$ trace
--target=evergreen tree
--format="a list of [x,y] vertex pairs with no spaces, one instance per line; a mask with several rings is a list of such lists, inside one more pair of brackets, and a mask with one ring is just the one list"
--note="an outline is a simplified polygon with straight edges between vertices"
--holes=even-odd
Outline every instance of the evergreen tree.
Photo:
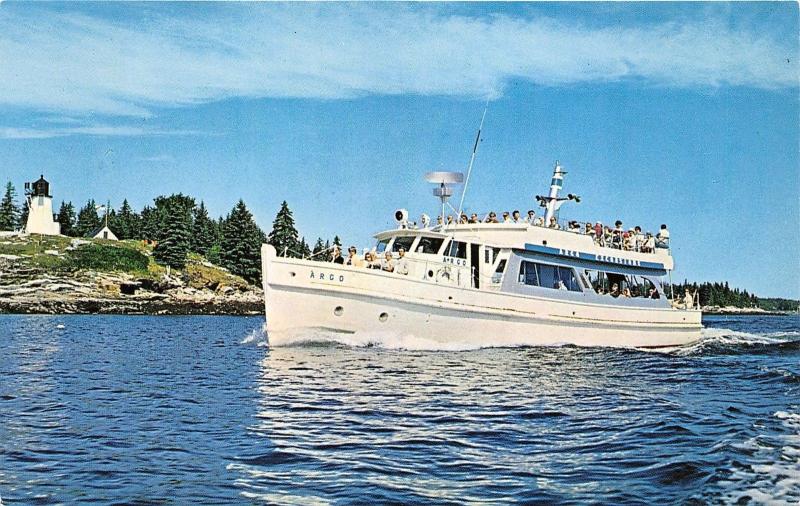
[[75,236],[75,228],[76,216],[74,207],[71,202],[62,202],[57,216],[57,220],[60,225],[60,231],[62,235],[71,236]]
[[120,240],[139,238],[141,234],[140,227],[140,218],[134,211],[126,199],[124,199],[120,210],[116,215],[113,221],[110,220],[109,227]]
[[195,208],[193,215],[193,225],[191,247],[192,251],[207,257],[210,250],[217,242],[216,223],[210,219],[206,208],[202,200],[199,206]]
[[85,237],[99,227],[101,223],[100,217],[98,215],[94,199],[90,199],[84,207],[79,211],[75,228],[75,232],[76,236]]
[[299,252],[301,256],[301,258],[308,258],[312,253],[312,252],[307,242],[306,242],[304,237],[302,237],[299,246]]
[[322,238],[318,238],[313,248],[312,252],[312,256],[317,260],[322,260],[322,253],[324,252],[325,248]]
[[155,208],[146,205],[141,212],[138,221],[138,233],[136,238],[144,240],[157,241],[160,229],[158,213]]
[[192,213],[195,205],[193,198],[180,194],[173,194],[168,197],[160,196],[155,199],[155,214],[157,218],[157,244],[153,252],[154,258],[160,263],[175,268],[184,268],[191,243],[192,223]]
[[24,229],[27,225],[27,223],[29,212],[27,201],[26,200],[21,207],[19,215],[17,228],[20,230]]
[[15,202],[16,195],[16,191],[11,181],[7,182],[5,193],[0,203],[0,230],[5,231],[12,231],[16,229],[19,223],[19,215],[20,211]]
[[324,245],[324,252],[320,257],[326,261],[331,261],[332,259],[332,254],[331,245],[329,240],[326,240],[325,244]]
[[266,241],[266,236],[255,222],[252,215],[247,208],[243,200],[239,200],[223,224],[222,237],[220,248],[220,259],[223,266],[233,273],[238,275],[251,282],[256,283],[261,279],[261,257],[260,252],[262,244]]
[[298,257],[298,233],[294,225],[294,221],[290,210],[286,201],[283,201],[280,209],[273,223],[272,231],[269,235],[268,242],[275,247],[279,256],[282,256],[286,250],[288,256]]

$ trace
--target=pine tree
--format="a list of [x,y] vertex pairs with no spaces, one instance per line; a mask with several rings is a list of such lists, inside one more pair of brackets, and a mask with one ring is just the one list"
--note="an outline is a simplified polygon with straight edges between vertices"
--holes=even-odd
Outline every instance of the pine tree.
[[101,222],[100,218],[97,213],[95,201],[91,198],[84,207],[79,211],[75,228],[75,232],[76,236],[85,237],[88,235],[100,226]]
[[325,248],[322,238],[318,238],[313,248],[312,253],[313,258],[317,260],[323,260],[322,253],[324,252]]
[[207,257],[210,250],[217,243],[216,230],[216,223],[210,219],[206,208],[203,201],[195,209],[193,215],[193,225],[191,247],[192,251]]
[[326,261],[331,261],[332,259],[332,254],[331,245],[329,240],[326,240],[324,247],[324,253],[320,256]]
[[285,251],[288,256],[298,257],[298,233],[294,225],[294,221],[290,210],[286,201],[283,201],[280,209],[273,223],[272,231],[269,235],[268,242],[275,247],[279,256],[283,256]]
[[195,205],[193,198],[180,194],[174,194],[167,197],[160,196],[155,199],[155,213],[158,223],[157,244],[153,252],[154,258],[160,263],[175,268],[184,268],[191,243],[192,223],[192,213]]
[[5,231],[12,231],[16,229],[19,223],[19,215],[20,211],[15,202],[16,192],[13,184],[9,181],[6,186],[6,190],[2,199],[0,202],[0,230]]
[[140,220],[139,215],[135,213],[126,198],[124,199],[119,212],[116,216],[114,220],[109,222],[109,227],[120,240],[139,238],[141,234],[140,229]]
[[233,273],[238,275],[251,282],[256,283],[261,279],[261,257],[260,252],[262,244],[266,239],[265,235],[255,222],[252,215],[247,208],[243,200],[239,200],[232,210],[223,224],[222,237],[220,248],[220,259],[223,266]]
[[22,206],[19,214],[17,228],[22,231],[27,225],[27,222],[29,213],[29,209],[28,205],[26,201]]
[[75,230],[76,216],[74,207],[71,202],[62,202],[57,216],[57,220],[60,225],[60,234],[68,236],[75,236]]
[[312,252],[307,242],[306,242],[304,237],[302,237],[299,246],[299,252],[301,256],[301,258],[308,258],[311,254]]
[[157,210],[150,206],[145,206],[140,213],[138,231],[136,238],[144,240],[157,241],[160,229],[159,218]]

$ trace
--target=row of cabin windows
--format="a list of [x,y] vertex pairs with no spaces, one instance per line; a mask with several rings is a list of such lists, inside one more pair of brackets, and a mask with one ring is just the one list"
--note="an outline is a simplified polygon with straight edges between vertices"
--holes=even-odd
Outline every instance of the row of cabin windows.
[[573,269],[571,268],[528,261],[521,261],[518,281],[527,285],[553,289],[557,289],[580,292],[581,290]]
[[[417,236],[398,236],[394,238],[391,247],[391,252],[397,252],[401,247],[408,252],[412,251],[426,254],[437,254],[441,249],[445,239],[441,238],[426,236],[420,236],[415,248],[411,250]],[[449,245],[444,255],[467,259],[467,244],[459,241],[453,241]],[[386,250],[391,238],[379,240],[376,246],[376,253],[382,253]]]

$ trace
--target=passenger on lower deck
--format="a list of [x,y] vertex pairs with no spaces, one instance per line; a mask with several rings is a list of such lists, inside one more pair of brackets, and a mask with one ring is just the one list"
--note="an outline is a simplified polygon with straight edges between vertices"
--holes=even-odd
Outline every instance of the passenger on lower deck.
[[398,250],[398,259],[394,268],[394,272],[399,273],[397,274],[407,275],[409,272],[408,260],[405,256],[405,249],[401,247]]
[[380,266],[381,270],[388,272],[393,272],[395,268],[395,263],[392,257],[392,252],[387,250],[384,255],[384,259],[381,261]]

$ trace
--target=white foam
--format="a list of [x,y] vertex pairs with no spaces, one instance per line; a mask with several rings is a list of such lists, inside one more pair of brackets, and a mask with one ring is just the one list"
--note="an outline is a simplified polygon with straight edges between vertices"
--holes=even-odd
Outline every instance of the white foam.
[[[433,339],[419,337],[410,333],[376,332],[366,332],[344,333],[319,329],[302,329],[292,334],[269,338],[269,345],[273,347],[292,346],[325,343],[337,344],[354,347],[375,347],[390,350],[433,351],[467,351],[485,348],[508,347],[524,347],[541,344],[532,341],[512,339],[493,339],[490,343],[485,340],[477,341],[458,340],[440,341]],[[562,346],[566,343],[554,342],[548,346]]]
[[724,498],[726,502],[735,503],[747,497],[760,504],[788,505],[800,503],[800,414],[783,411],[778,411],[773,414],[792,433],[781,436],[776,446],[754,438],[739,446],[753,452],[753,458],[758,459],[761,463],[751,465],[747,468],[734,470],[729,478],[719,483],[727,489]]
[[257,329],[252,329],[240,342],[240,344],[254,344],[257,346],[267,346],[266,337],[263,327]]

